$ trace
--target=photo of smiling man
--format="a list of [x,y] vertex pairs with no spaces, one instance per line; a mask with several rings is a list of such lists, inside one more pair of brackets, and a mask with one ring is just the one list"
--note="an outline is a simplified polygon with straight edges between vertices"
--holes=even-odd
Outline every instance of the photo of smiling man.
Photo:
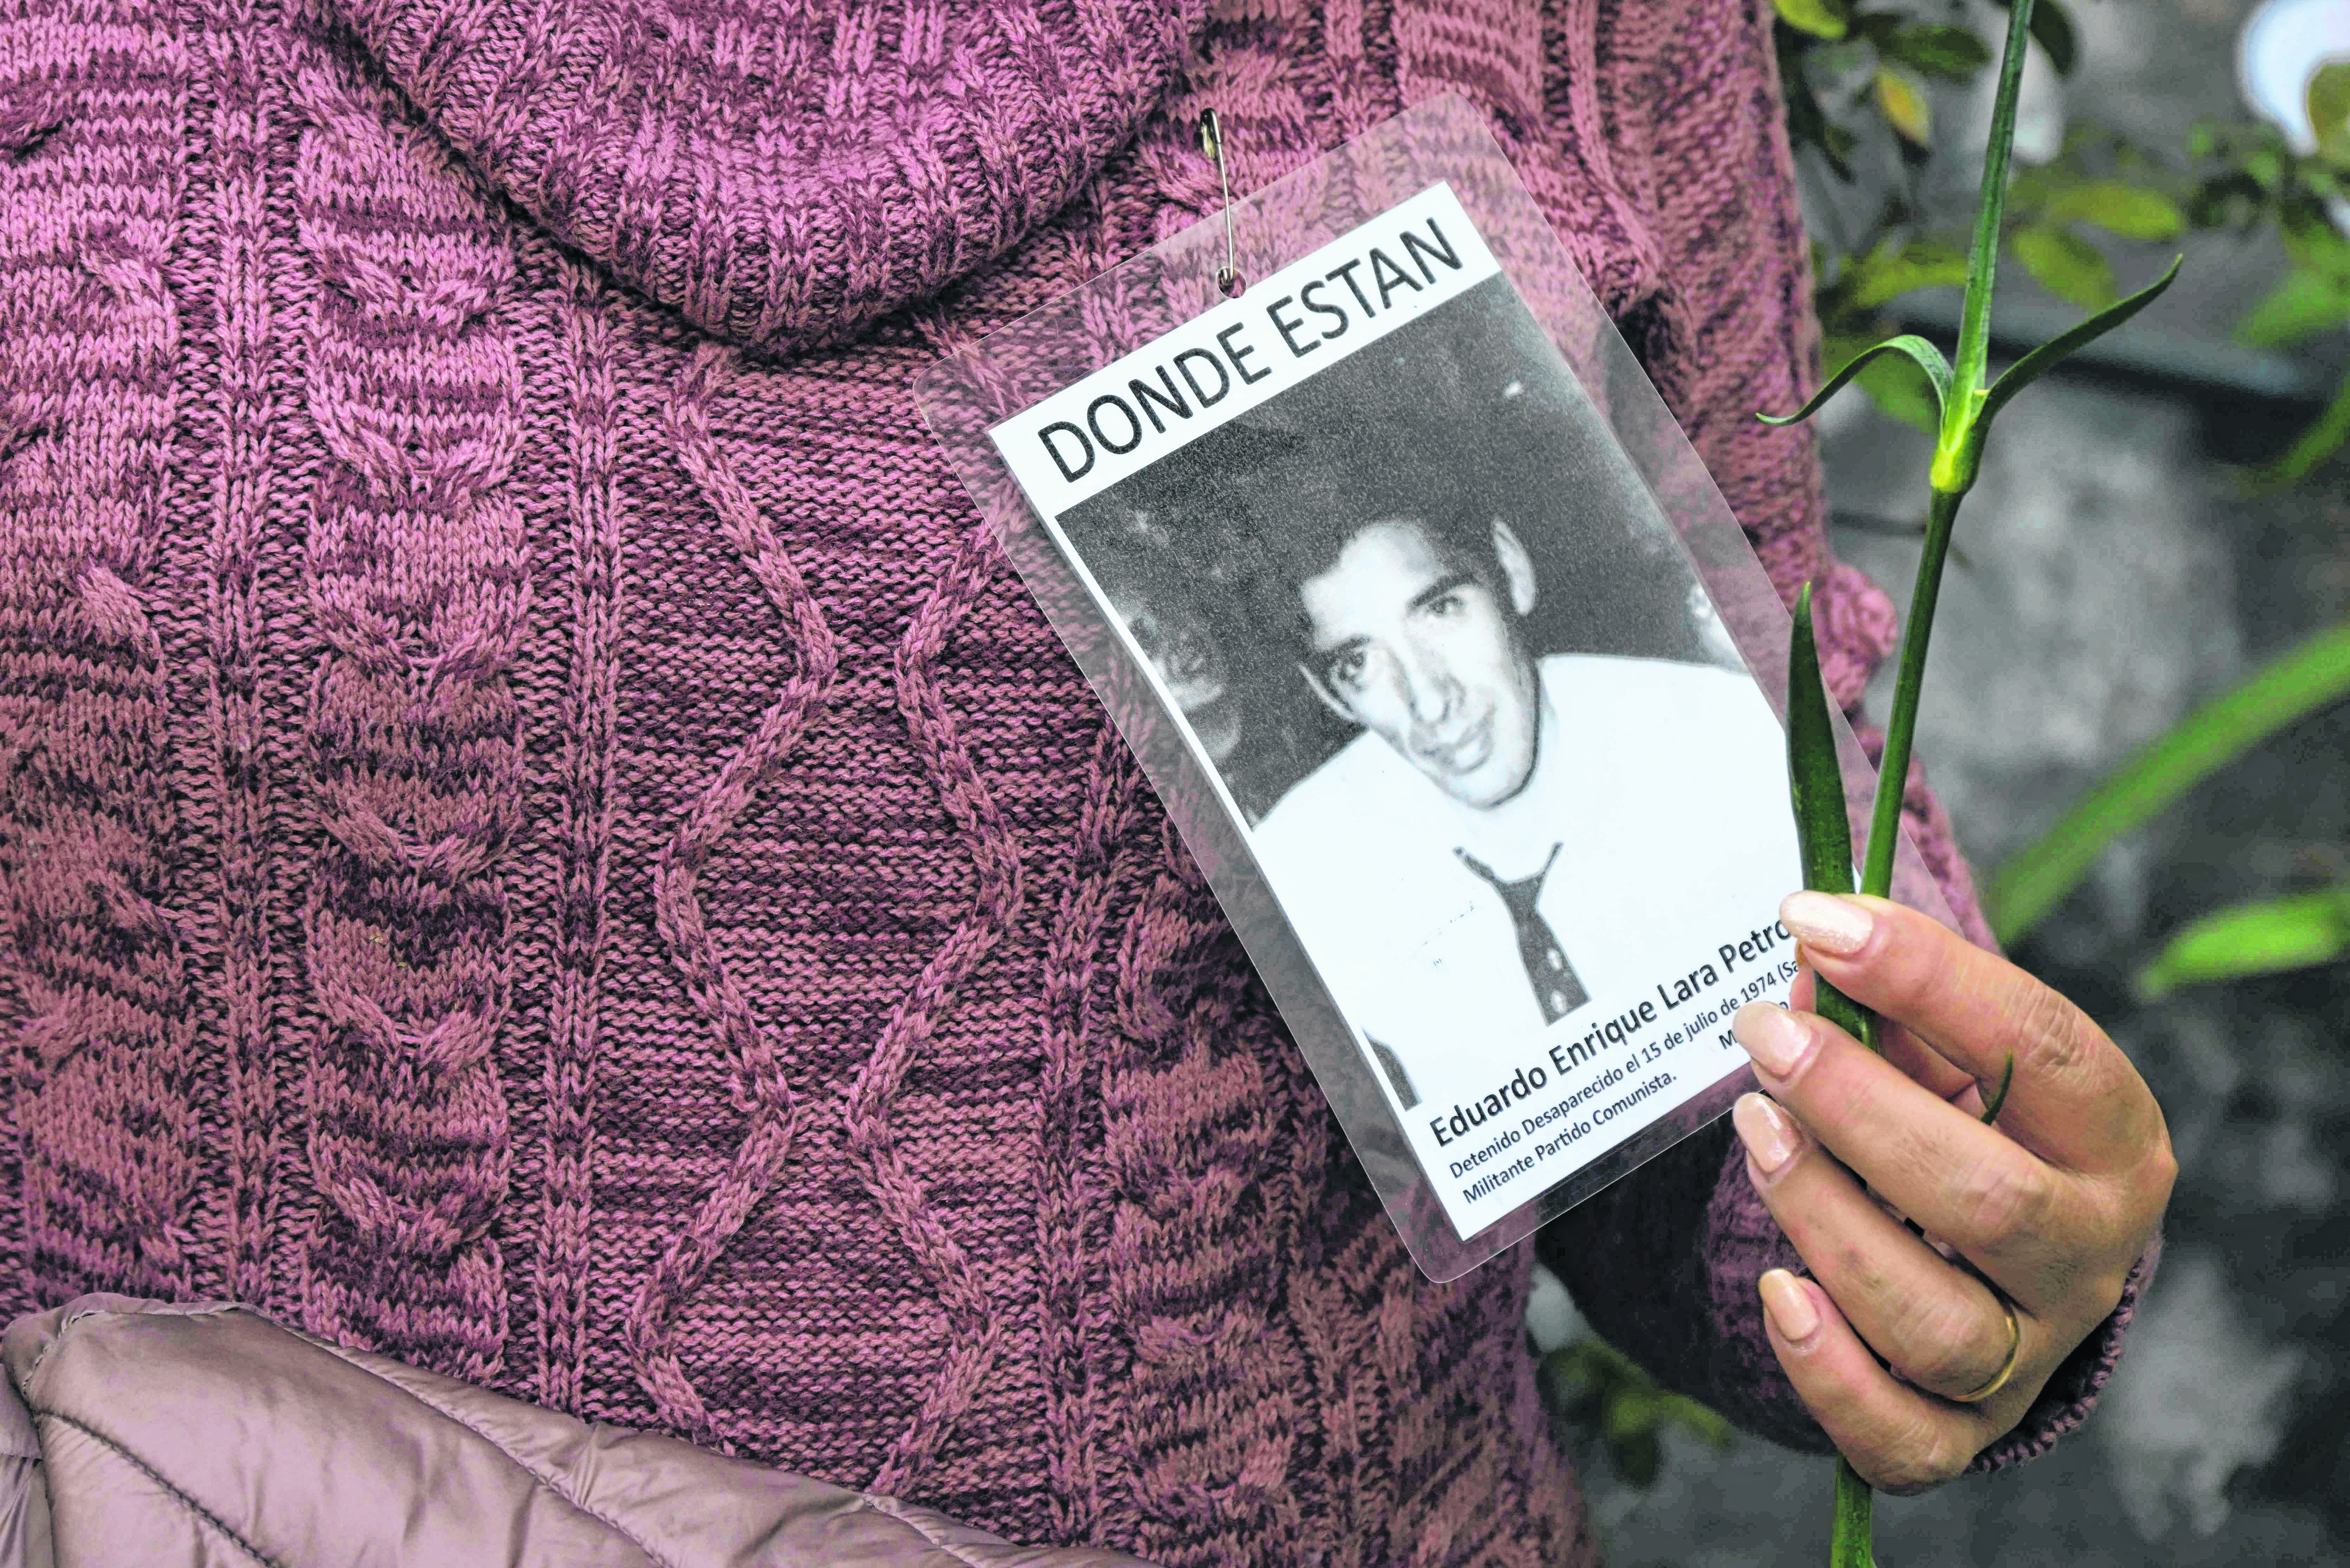
[[1722,997],[1766,982],[1782,994],[1794,948],[1773,929],[1778,896],[1800,878],[1779,722],[1734,648],[1678,539],[1586,391],[1515,295],[1499,279],[1481,285],[1062,513],[1055,524],[1212,771],[1269,889],[1422,1154],[1440,1169],[1492,1142],[1483,1106],[1502,1084],[1558,1098],[1606,1088],[1585,1137],[1596,1147],[1650,1114],[1614,1099],[1711,1082],[1738,1059],[1706,1020]]
[[[1529,626],[1543,596],[1542,577],[1518,528],[1425,468],[1382,473],[1369,494],[1347,483],[1294,513],[1270,545],[1259,603],[1268,625],[1288,624],[1299,680],[1354,736],[1277,801],[1254,835],[1258,858],[1335,993],[1369,1039],[1399,1101],[1409,1109],[1431,1079],[1484,1057],[1501,1063],[1530,1037],[1652,977],[1661,957],[1649,907],[1687,900],[1749,857],[1783,877],[1794,842],[1772,757],[1782,742],[1778,722],[1742,669],[1598,653],[1536,654]],[[1753,787],[1730,794],[1713,757]]]

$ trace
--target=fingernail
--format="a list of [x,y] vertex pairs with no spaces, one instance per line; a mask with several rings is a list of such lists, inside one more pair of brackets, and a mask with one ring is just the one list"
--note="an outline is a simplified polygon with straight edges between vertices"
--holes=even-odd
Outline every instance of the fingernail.
[[1817,951],[1833,956],[1850,956],[1865,946],[1873,929],[1874,917],[1866,906],[1827,894],[1813,891],[1798,891],[1783,899],[1780,909],[1780,919],[1800,941]]
[[1819,1327],[1820,1316],[1807,1291],[1783,1268],[1766,1272],[1760,1279],[1760,1292],[1767,1315],[1783,1338],[1798,1347],[1810,1339]]
[[1781,1107],[1764,1095],[1748,1093],[1736,1101],[1732,1116],[1734,1127],[1755,1166],[1765,1177],[1776,1173],[1801,1149],[1801,1135]]
[[1785,1080],[1800,1066],[1812,1044],[1811,1032],[1791,1013],[1775,1004],[1757,1002],[1742,1007],[1733,1019],[1733,1034],[1760,1069],[1774,1077]]

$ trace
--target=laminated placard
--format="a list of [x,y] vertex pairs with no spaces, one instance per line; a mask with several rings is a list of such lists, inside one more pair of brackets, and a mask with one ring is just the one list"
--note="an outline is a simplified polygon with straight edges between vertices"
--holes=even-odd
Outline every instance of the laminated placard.
[[[1450,1280],[1721,1114],[1752,1078],[1730,1018],[1746,1001],[1785,999],[1797,958],[1776,906],[1801,880],[1782,728],[1788,618],[1711,478],[1472,107],[1451,97],[1416,108],[1208,220],[940,363],[918,380],[919,404],[1014,565],[1108,709],[1198,861],[1420,1268]],[[1924,868],[1905,845],[1897,894],[1948,919]],[[1838,732],[1859,820],[1873,780],[1855,740]]]

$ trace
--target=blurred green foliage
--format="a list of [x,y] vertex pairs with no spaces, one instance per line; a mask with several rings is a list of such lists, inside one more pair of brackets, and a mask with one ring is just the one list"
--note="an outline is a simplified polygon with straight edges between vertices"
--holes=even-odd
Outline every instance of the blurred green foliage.
[[[2015,171],[2002,228],[2002,252],[2054,296],[2091,310],[2109,306],[2120,292],[2112,244],[2169,242],[2190,229],[2250,234],[2273,226],[2282,237],[2290,268],[2274,291],[2238,324],[2238,336],[2251,347],[2277,347],[2350,327],[2350,242],[2335,221],[2350,199],[2350,60],[2321,67],[2306,89],[2317,149],[2298,154],[2269,126],[2196,126],[2174,160],[2095,127],[2074,126],[2055,160]],[[1855,159],[1872,143],[1891,150],[1902,176],[1866,231],[1814,249],[1825,378],[1898,327],[1887,307],[1915,291],[1963,286],[1965,232],[1926,213],[1918,178],[1935,158],[1926,81],[1969,82],[1991,62],[1991,47],[1969,28],[1884,5],[1861,10],[1847,0],[1777,0],[1775,40],[1793,146],[1814,154],[1839,181],[1856,182]],[[2251,477],[2258,487],[2296,483],[2350,441],[2350,379],[2282,456]],[[1898,357],[1881,357],[1856,380],[1884,412],[1925,431],[1933,430],[1937,405],[1919,369]],[[2059,0],[2040,0],[2030,20],[2033,42],[2061,77],[2079,63],[2075,29]]]
[[[1962,287],[1967,273],[1964,230],[1933,220],[1920,197],[1920,176],[1935,156],[1925,81],[1970,82],[1993,59],[1990,45],[1968,27],[1887,8],[1856,9],[1846,0],[1777,0],[1776,46],[1792,144],[1817,155],[1836,179],[1856,182],[1855,157],[1873,142],[1890,149],[1900,177],[1866,229],[1841,246],[1814,245],[1815,301],[1823,329],[1823,375],[1831,378],[1896,327],[1885,307],[1922,288]],[[2151,161],[2114,137],[2084,131],[2052,163],[2020,169],[2011,183],[2001,234],[2003,253],[2057,296],[2094,310],[2118,297],[2116,269],[2084,230],[2134,241],[2171,240],[2186,226],[2180,206]],[[1869,364],[1856,379],[1880,409],[1924,431],[1934,430],[1939,405],[1918,367],[1889,355]],[[2078,56],[2073,23],[2058,0],[2040,0],[2029,20],[2033,41],[2059,74],[2070,74]]]
[[1540,1385],[1554,1417],[1605,1441],[1615,1469],[1627,1483],[1645,1490],[1654,1485],[1661,1467],[1663,1433],[1675,1427],[1718,1450],[1729,1447],[1732,1431],[1723,1417],[1701,1404],[1661,1388],[1642,1368],[1605,1341],[1589,1334],[1547,1354],[1539,1366]]
[[2172,938],[2160,953],[2134,978],[2141,1000],[2158,1000],[2178,986],[2248,977],[2334,962],[2350,955],[2350,882],[2298,895],[2231,907],[2198,919]]
[[[2001,941],[2012,945],[2059,904],[2114,840],[2141,826],[2196,784],[2222,769],[2263,742],[2318,711],[2350,697],[2350,624],[2323,631],[2277,659],[2229,691],[2201,706],[2096,785],[2041,836],[2010,857],[1992,876],[1984,893],[1986,911]],[[2182,970],[2169,983],[2190,978]]]
[[[2350,624],[2318,634],[2191,713],[2085,794],[2046,833],[2009,857],[1987,885],[1985,909],[2002,941],[2012,943],[2049,914],[2115,840],[2141,825],[2191,787],[2302,720],[2350,697]],[[2350,957],[2350,883],[2229,908],[2202,917],[2178,932],[2134,980],[2141,1000],[2157,1000],[2178,987],[2313,966]]]
[[[2350,327],[2350,237],[2344,234],[2339,219],[2350,209],[2350,60],[2319,67],[2306,88],[2306,107],[2318,141],[2314,151],[2297,154],[2272,128],[2199,126],[2190,136],[2187,151],[2203,169],[2189,206],[2197,226],[2249,233],[2273,223],[2282,240],[2289,269],[2276,287],[2237,325],[2238,337],[2254,347],[2277,347]],[[2252,476],[2255,486],[2272,489],[2301,482],[2350,441],[2350,379],[2345,379],[2327,407],[2282,455]]]

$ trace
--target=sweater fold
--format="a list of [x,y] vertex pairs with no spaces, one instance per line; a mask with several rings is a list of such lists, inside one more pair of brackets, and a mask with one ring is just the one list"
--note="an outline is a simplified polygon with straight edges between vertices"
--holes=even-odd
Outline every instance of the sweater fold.
[[778,351],[840,338],[1003,254],[1063,207],[1150,112],[1201,23],[1201,0],[1018,0],[1012,5],[887,6],[844,0],[795,5],[733,0],[672,5],[647,0],[340,0],[339,15],[443,137],[537,223],[629,285],[719,337]]

